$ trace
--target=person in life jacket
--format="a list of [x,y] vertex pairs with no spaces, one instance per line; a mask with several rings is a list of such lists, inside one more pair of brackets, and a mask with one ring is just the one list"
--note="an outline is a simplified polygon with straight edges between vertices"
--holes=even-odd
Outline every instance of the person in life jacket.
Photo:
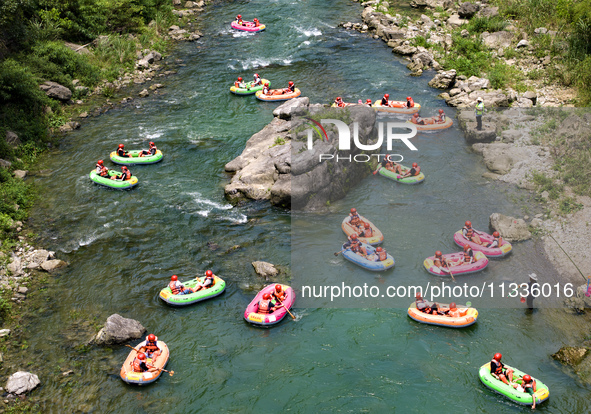
[[148,334],[146,338],[145,344],[141,347],[140,346],[139,352],[144,352],[147,357],[152,359],[153,363],[162,352],[158,346],[157,341],[157,337],[153,334]]
[[419,125],[424,125],[425,123],[424,119],[420,118],[418,112],[416,113],[414,113],[410,120],[413,123]]
[[501,246],[502,244],[502,237],[501,239],[500,234],[498,231],[494,231],[492,235],[493,235],[493,241],[489,243],[486,247],[491,248],[497,248]]
[[[536,382],[530,375],[526,374],[522,377],[522,382],[521,389],[522,391],[531,395],[532,395],[532,410],[535,409],[536,403],[536,398],[535,393],[537,390]],[[517,384],[513,387],[519,390],[521,390],[520,389],[517,385]]]
[[366,248],[362,246],[358,239],[358,237],[356,234],[352,234],[348,239],[343,246],[344,249],[348,249],[352,251],[352,252],[364,257],[367,257],[367,253]]
[[398,163],[391,160],[390,155],[388,155],[381,161],[382,167],[383,167],[390,171],[400,174],[403,172],[401,164]]
[[244,86],[243,79],[242,77],[238,77],[236,81],[234,82],[234,86],[237,88],[243,88]]
[[389,94],[384,94],[384,95],[381,101],[381,106],[389,106]]
[[372,106],[372,102],[371,99],[367,99],[365,103],[365,105],[369,106],[370,107]]
[[178,279],[177,275],[172,275],[168,286],[170,289],[173,295],[181,295],[190,294],[194,292],[192,289],[185,287],[182,283],[178,281]]
[[215,284],[215,280],[213,272],[211,270],[207,270],[205,273],[205,277],[204,281],[198,284],[195,289],[195,292],[206,289],[211,287]]
[[490,363],[490,370],[492,375],[497,379],[508,385],[513,381],[513,370],[510,368],[505,368],[504,364],[501,362],[502,354],[498,353],[495,353]]
[[96,173],[100,175],[102,177],[109,177],[108,169],[104,166],[104,161],[99,159],[96,165]]
[[355,233],[359,233],[364,229],[363,224],[364,224],[360,218],[359,214],[357,212],[356,208],[351,208],[349,215],[348,225]]
[[433,261],[434,265],[438,267],[441,271],[448,272],[448,269],[449,265],[446,260],[443,256],[441,251],[436,251],[435,253],[435,257]]
[[373,237],[374,234],[370,224],[366,222],[364,224],[364,229],[359,233],[359,237],[361,237],[368,238]]
[[284,290],[283,289],[281,284],[276,284],[274,290],[272,294],[272,300],[279,304],[280,304],[286,299],[287,295],[286,291]]
[[121,157],[130,157],[129,153],[128,152],[124,150],[124,144],[119,144],[118,147],[117,151],[117,155]]
[[154,142],[150,142],[149,145],[149,149],[147,150],[141,150],[140,154],[139,152],[139,157],[150,156],[152,156],[156,154],[157,150],[157,148]]
[[454,318],[460,317],[462,316],[460,311],[457,308],[457,307],[456,303],[453,302],[449,304],[449,311],[446,312],[446,315],[450,317],[456,317]]
[[345,103],[343,101],[341,97],[337,97],[335,100],[335,103],[337,107],[345,107]]
[[272,305],[271,300],[271,294],[267,293],[263,294],[262,300],[259,301],[258,305],[258,309],[257,313],[262,314],[267,314],[271,313],[275,311],[276,307]]
[[258,73],[255,73],[254,75],[253,86],[258,86],[262,85],[262,80]]
[[387,251],[381,247],[377,247],[375,251],[375,256],[374,261],[378,262],[387,260]]
[[254,24],[255,27],[259,27],[260,26],[260,22],[259,22],[258,18],[254,18],[253,20]]
[[446,116],[443,110],[444,109],[439,109],[439,116],[436,120],[437,123],[445,123],[446,121]]
[[236,23],[239,25],[243,25],[243,22],[241,14],[238,14],[235,19]]
[[270,95],[269,83],[267,82],[266,82],[263,87],[262,92],[263,95]]
[[283,90],[284,95],[285,94],[288,93],[292,93],[295,92],[295,86],[293,81],[289,81],[288,83],[288,87]]
[[430,308],[430,303],[423,299],[421,292],[417,292],[415,298],[415,304],[417,309],[424,312],[429,306]]
[[477,233],[472,227],[471,221],[467,221],[466,220],[465,225],[462,229],[462,233],[466,239],[480,245],[485,245],[488,243],[482,241]]
[[415,104],[413,99],[411,99],[413,98],[409,96],[406,98],[407,102],[406,104],[407,108],[411,108],[414,107]]
[[473,250],[468,244],[464,245],[464,250],[463,255],[464,257],[463,262],[466,264],[470,264],[474,262],[474,254]]
[[147,372],[147,371],[151,372],[158,371],[157,368],[147,365],[146,360],[147,359],[145,354],[141,352],[134,358],[134,359],[131,364],[134,372]]
[[132,175],[129,169],[125,166],[124,167],[123,165],[121,174],[117,176],[111,176],[112,181],[113,180],[117,180],[121,181],[130,180],[132,176]]
[[420,168],[416,162],[415,161],[412,165],[412,168],[408,170],[405,174],[401,175],[401,179],[402,178],[413,176],[418,176],[420,173]]
[[475,112],[477,123],[477,130],[482,130],[482,118],[484,111],[483,97],[477,97],[477,102],[475,106]]

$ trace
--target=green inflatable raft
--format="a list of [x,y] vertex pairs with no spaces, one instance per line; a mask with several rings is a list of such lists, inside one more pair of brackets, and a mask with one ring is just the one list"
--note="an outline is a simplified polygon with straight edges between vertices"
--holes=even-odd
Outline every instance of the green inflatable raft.
[[[532,405],[533,399],[531,395],[518,389],[513,388],[511,385],[506,384],[500,380],[496,379],[490,372],[490,362],[489,362],[481,366],[479,373],[480,380],[485,386],[519,404],[528,405]],[[534,394],[536,397],[536,404],[539,404],[549,398],[549,391],[547,386],[538,379],[532,377],[536,382],[536,390]],[[505,368],[511,368],[514,372],[513,377],[513,381],[519,385],[523,382],[521,378],[525,375],[525,373],[515,368],[505,365]]]
[[139,155],[142,150],[133,150],[128,152],[131,157],[121,157],[117,155],[116,151],[110,152],[110,159],[113,163],[125,165],[148,164],[153,164],[159,162],[163,159],[163,153],[158,149],[154,155],[145,155],[141,157]]
[[[224,292],[226,285],[224,280],[214,275],[215,284],[209,288],[200,290],[191,294],[173,295],[171,290],[168,286],[160,291],[159,296],[166,303],[173,306],[187,306],[208,299],[215,297]],[[192,289],[196,287],[198,283],[202,283],[205,277],[200,277],[183,283],[184,286]]]
[[261,85],[256,86],[252,86],[254,82],[246,82],[244,83],[244,87],[240,88],[233,85],[230,88],[230,92],[239,95],[249,95],[254,94],[258,91],[262,90],[265,83],[269,83],[269,87],[270,85],[270,81],[266,79],[261,79]]
[[[425,180],[425,176],[421,171],[417,176],[413,176],[401,178],[401,175],[386,169],[383,167],[378,170],[379,174],[385,177],[401,183],[406,184],[412,185],[420,183]],[[402,166],[404,171],[408,171],[410,168]]]
[[[123,181],[117,180],[112,180],[106,177],[102,177],[98,174],[97,174],[96,170],[92,170],[89,175],[90,179],[94,182],[101,185],[112,188],[117,189],[127,189],[135,187],[138,183],[137,177],[132,175],[131,179]],[[121,173],[114,170],[109,170],[108,172],[110,177],[113,176],[120,176]]]

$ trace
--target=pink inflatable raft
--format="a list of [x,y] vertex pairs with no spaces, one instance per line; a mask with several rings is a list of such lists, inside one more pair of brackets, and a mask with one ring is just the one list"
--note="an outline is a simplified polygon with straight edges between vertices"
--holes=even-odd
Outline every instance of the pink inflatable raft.
[[[480,245],[473,242],[464,237],[462,230],[458,230],[453,236],[455,243],[461,247],[465,246],[467,244],[475,251],[479,251],[483,253],[489,257],[503,257],[511,252],[512,248],[511,244],[501,238],[501,243],[500,247],[490,248],[484,245]],[[475,231],[481,240],[481,241],[486,242],[489,244],[493,241],[494,237],[492,235],[479,231]]]
[[256,27],[254,22],[245,21],[244,20],[242,25],[240,25],[235,21],[231,22],[231,26],[233,29],[245,31],[250,32],[257,32],[265,30],[266,26],[262,24],[258,24],[260,25]]
[[[474,253],[474,262],[469,264],[465,263],[457,265],[453,265],[449,268],[454,276],[467,274],[477,272],[484,269],[488,264],[488,259],[482,252],[476,251]],[[448,269],[444,267],[443,270],[434,264],[435,256],[431,256],[424,260],[424,265],[427,271],[432,274],[438,276],[450,276]],[[444,254],[443,257],[447,263],[456,263],[463,260],[464,256],[462,251],[457,253]]]
[[276,324],[282,320],[287,314],[286,307],[290,310],[295,300],[295,294],[293,290],[290,286],[281,284],[282,288],[286,293],[286,298],[283,302],[284,306],[269,314],[257,314],[259,301],[261,301],[264,294],[268,293],[272,294],[276,284],[272,284],[267,286],[260,291],[246,308],[244,315],[245,320],[253,324],[263,326],[270,326]]

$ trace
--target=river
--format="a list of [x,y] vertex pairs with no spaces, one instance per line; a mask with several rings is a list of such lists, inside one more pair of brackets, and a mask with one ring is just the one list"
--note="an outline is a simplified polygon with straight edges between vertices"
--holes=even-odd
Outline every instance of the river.
[[[162,92],[84,122],[83,128],[65,137],[58,148],[40,161],[39,169],[47,172],[33,177],[41,196],[30,220],[41,245],[56,251],[70,265],[36,292],[35,310],[23,323],[24,347],[13,356],[38,355],[26,369],[39,374],[43,386],[33,394],[44,412],[142,413],[235,412],[458,412],[501,413],[530,412],[485,389],[478,379],[478,368],[496,352],[503,352],[505,362],[542,379],[550,387],[552,397],[538,408],[541,412],[576,413],[591,411],[590,389],[548,356],[561,346],[581,339],[580,320],[559,308],[525,312],[518,300],[503,309],[489,305],[481,313],[477,324],[462,331],[417,324],[407,317],[404,307],[380,303],[355,303],[336,308],[296,307],[297,321],[286,320],[272,329],[258,329],[243,322],[243,310],[263,283],[254,273],[250,262],[259,259],[277,264],[283,271],[281,281],[290,282],[292,215],[265,202],[251,202],[235,207],[224,200],[223,187],[229,179],[222,166],[241,152],[247,139],[271,120],[274,104],[228,94],[228,86],[238,75],[249,79],[255,71],[280,88],[292,79],[312,102],[330,103],[337,95],[348,101],[368,98],[375,100],[388,91],[392,98],[403,99],[409,94],[424,106],[434,108],[444,103],[427,84],[429,76],[410,78],[404,64],[382,41],[338,27],[339,22],[359,21],[360,4],[345,0],[269,1],[255,0],[216,3],[207,7],[196,24],[206,35],[196,43],[180,44],[167,59],[182,59],[177,75],[164,79]],[[469,151],[456,127],[439,134],[421,134],[414,142],[419,148],[418,160],[431,174],[422,186],[403,186],[371,175],[345,199],[332,204],[330,214],[294,216],[294,227],[314,236],[314,256],[306,259],[311,271],[320,273],[323,281],[338,280],[339,274],[389,285],[434,279],[422,269],[422,259],[437,249],[456,251],[450,234],[470,218],[477,228],[486,228],[491,212],[521,215],[528,195],[483,179],[480,158]],[[113,312],[136,319],[170,345],[173,376],[164,375],[154,384],[141,388],[123,384],[117,373],[129,350],[123,346],[100,348],[84,346],[99,325]],[[395,239],[386,246],[396,255],[396,269],[381,276],[362,271],[332,254],[344,239],[339,228],[341,218],[354,205]],[[166,155],[160,164],[130,167],[141,183],[131,191],[119,192],[98,187],[88,180],[88,171],[121,142],[128,148],[146,147],[152,139]],[[229,283],[223,296],[179,310],[164,305],[156,295],[174,273],[183,281],[209,268]],[[534,241],[518,244],[510,257],[493,263],[476,280],[521,281],[532,267],[542,276],[553,273]],[[248,21],[257,16],[269,29],[259,34],[235,33],[228,26],[238,12]]]

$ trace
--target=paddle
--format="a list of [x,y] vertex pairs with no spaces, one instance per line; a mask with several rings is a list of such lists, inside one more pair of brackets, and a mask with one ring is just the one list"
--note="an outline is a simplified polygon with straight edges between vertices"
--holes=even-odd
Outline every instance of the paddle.
[[380,166],[379,164],[377,168],[373,173],[373,175],[376,175],[382,167],[381,163]]
[[347,249],[342,249],[341,251],[337,252],[334,253],[335,256],[337,256],[341,253],[345,251]]
[[295,320],[296,318],[282,302],[279,298],[277,298],[278,302],[283,306],[292,318],[293,319]]
[[452,272],[451,273],[451,269],[449,267],[449,263],[448,265],[448,269],[447,269],[453,281],[453,282],[457,282],[456,281]]
[[[155,368],[161,371],[163,371],[169,373],[170,376],[172,376],[174,375],[174,371],[169,371],[163,368],[159,368],[152,365],[145,364],[148,366],[152,368]],[[127,344],[124,345],[132,349],[137,352],[139,352],[137,349]]]

